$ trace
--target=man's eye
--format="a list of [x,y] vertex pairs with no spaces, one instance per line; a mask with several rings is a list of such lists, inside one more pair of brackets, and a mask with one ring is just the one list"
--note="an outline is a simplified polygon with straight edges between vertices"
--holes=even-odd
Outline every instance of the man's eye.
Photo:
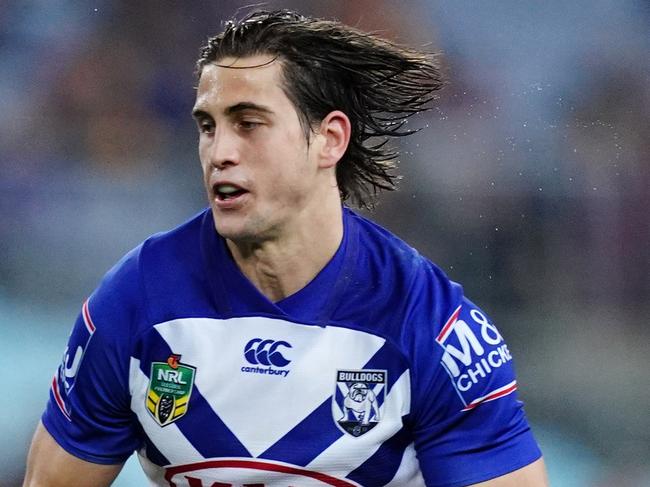
[[259,126],[262,123],[255,121],[246,120],[242,120],[238,122],[238,126],[242,129],[246,131],[252,130]]
[[214,124],[208,121],[201,121],[203,122],[199,122],[198,126],[201,133],[205,133],[208,134],[213,133],[214,129]]

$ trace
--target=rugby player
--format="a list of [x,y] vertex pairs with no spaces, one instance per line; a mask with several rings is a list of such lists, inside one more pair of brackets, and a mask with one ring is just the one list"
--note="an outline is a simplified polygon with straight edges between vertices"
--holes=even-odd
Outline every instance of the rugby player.
[[440,269],[392,234],[351,210],[344,201],[368,207],[379,190],[395,188],[391,164],[396,155],[383,141],[408,134],[403,122],[430,106],[433,94],[443,85],[437,58],[334,22],[304,17],[291,11],[257,12],[230,23],[204,47],[198,62],[198,87],[193,114],[199,133],[198,150],[210,207],[174,230],[151,237],[127,255],[108,273],[83,306],[52,384],[49,403],[36,432],[29,455],[25,486],[108,486],[118,474],[125,460],[136,450],[152,486],[439,486],[546,487],[545,465],[518,398],[511,354],[494,324]]

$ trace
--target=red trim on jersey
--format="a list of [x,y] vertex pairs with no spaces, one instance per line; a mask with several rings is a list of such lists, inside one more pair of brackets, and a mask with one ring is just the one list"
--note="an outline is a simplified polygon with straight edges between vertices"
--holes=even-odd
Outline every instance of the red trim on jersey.
[[93,334],[96,328],[94,324],[90,315],[88,304],[88,298],[84,303],[82,307],[82,314],[85,325],[91,335]]
[[66,418],[71,422],[71,419],[65,408],[64,402],[60,394],[56,375],[55,375],[52,382],[52,389],[55,400],[59,408]]
[[517,385],[516,380],[492,392],[485,396],[478,398],[473,401],[465,408],[461,411],[467,411],[473,409],[479,405],[484,402],[488,402],[502,397],[510,394],[517,389]]
[[294,466],[260,461],[256,460],[234,459],[230,460],[211,460],[185,465],[171,467],[166,469],[165,478],[169,483],[171,487],[176,487],[171,478],[180,473],[194,472],[200,470],[212,468],[239,468],[275,472],[301,476],[315,479],[334,487],[358,487],[358,484],[352,483],[346,480],[336,478],[323,473],[307,470]]
[[439,335],[437,336],[436,341],[441,344],[446,340],[454,325],[458,318],[462,305],[459,305],[457,309],[453,313],[446,323],[443,327]]

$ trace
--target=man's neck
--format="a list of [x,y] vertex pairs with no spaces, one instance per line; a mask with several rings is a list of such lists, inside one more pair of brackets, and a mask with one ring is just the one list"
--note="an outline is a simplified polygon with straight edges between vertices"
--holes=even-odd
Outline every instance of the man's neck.
[[225,241],[238,267],[260,292],[273,302],[279,301],[293,294],[306,286],[327,264],[335,254],[342,240],[343,230],[342,209],[339,203],[335,211],[324,211],[319,217],[298,225],[290,231],[283,232],[281,237],[273,240],[256,243],[237,243],[230,240]]

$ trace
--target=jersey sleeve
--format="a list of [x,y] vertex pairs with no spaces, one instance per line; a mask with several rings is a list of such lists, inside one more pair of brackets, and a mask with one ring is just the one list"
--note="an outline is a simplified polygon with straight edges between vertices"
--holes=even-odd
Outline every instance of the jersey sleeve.
[[427,486],[432,487],[466,486],[501,476],[526,466],[542,456],[528,424],[522,404],[517,397],[517,384],[511,351],[496,327],[483,311],[462,295],[462,287],[449,282],[445,285],[438,285],[432,294],[426,285],[421,292],[422,301],[435,311],[422,313],[434,322],[420,324],[426,330],[417,338],[413,354],[414,380],[413,415],[416,452]]
[[131,343],[136,324],[143,318],[139,295],[138,254],[137,249],[128,255],[106,275],[97,289],[84,303],[70,335],[60,364],[52,381],[49,400],[42,418],[44,426],[62,448],[74,456],[93,463],[108,464],[118,464],[124,462],[140,444],[136,424],[130,408],[129,369]]

